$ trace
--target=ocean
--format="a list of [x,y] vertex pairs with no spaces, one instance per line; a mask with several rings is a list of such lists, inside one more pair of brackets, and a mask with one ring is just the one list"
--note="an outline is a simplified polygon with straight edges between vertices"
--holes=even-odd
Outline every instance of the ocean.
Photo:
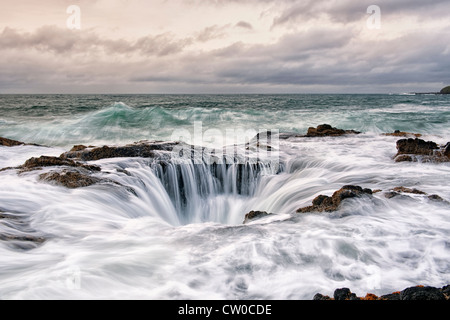
[[[444,145],[450,141],[450,97],[443,95],[306,95],[0,95],[0,137],[22,141],[28,145],[0,148],[0,299],[128,299],[173,300],[189,299],[288,300],[311,300],[316,293],[332,295],[335,288],[347,287],[362,297],[368,292],[380,295],[417,285],[441,287],[450,283],[450,163],[394,162],[398,137],[383,135],[397,130],[422,134],[422,139]],[[108,147],[129,145],[141,141],[164,144],[183,140],[183,145],[195,145],[200,150],[216,150],[216,160],[229,155],[234,159],[228,164],[211,163],[202,158],[178,159],[168,152],[155,150],[155,157],[112,157],[82,162],[102,168],[92,176],[105,182],[78,188],[70,188],[43,181],[42,175],[56,169],[19,170],[29,158],[45,156],[58,157],[76,145]],[[319,195],[330,195],[348,184],[381,191],[370,196],[346,200],[335,212],[296,213],[298,209],[308,206]],[[322,124],[362,133],[333,137],[304,137],[308,129]],[[415,188],[424,194],[405,194],[391,198],[384,196],[397,187]],[[251,211],[263,211],[271,214],[244,224],[245,215]],[[268,131],[277,133],[261,145],[254,137]],[[439,195],[444,201],[433,201],[423,193]]]

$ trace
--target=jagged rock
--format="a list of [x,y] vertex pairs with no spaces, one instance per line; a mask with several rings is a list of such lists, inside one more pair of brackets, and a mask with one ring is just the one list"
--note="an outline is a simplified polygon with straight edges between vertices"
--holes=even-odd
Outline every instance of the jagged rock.
[[409,155],[399,155],[395,157],[395,161],[398,162],[417,162],[417,160],[416,158]]
[[426,195],[428,194],[420,190],[413,188],[414,189],[408,188],[406,188],[402,186],[403,187],[397,187],[392,190],[395,192],[409,193],[412,194]]
[[417,138],[415,139],[409,138],[411,139],[404,139],[397,141],[398,155],[404,154],[425,155],[432,155],[434,150],[439,149],[439,146],[435,142],[429,141],[425,141]]
[[353,293],[347,288],[343,288],[339,289],[336,289],[334,293],[334,300],[340,301],[347,300],[358,300],[357,296]]
[[0,146],[12,147],[15,146],[25,145],[25,143],[23,142],[13,140],[1,137],[0,138]]
[[325,296],[319,293],[317,294],[313,297],[313,300],[319,301],[323,301],[332,300],[329,296]]
[[100,167],[93,165],[87,165],[68,159],[64,159],[57,157],[42,156],[38,158],[32,158],[28,160],[19,168],[23,170],[30,170],[39,169],[43,167],[62,166],[74,167],[79,168],[83,168],[90,171],[101,171]]
[[392,301],[401,300],[400,292],[395,292],[390,294],[384,295],[383,294],[380,298],[380,300],[390,300]]
[[440,289],[439,288],[419,286],[407,288],[400,292],[401,291],[394,292],[390,294],[383,295],[379,297],[373,294],[369,293],[364,297],[357,297],[357,295],[351,292],[351,290],[347,288],[336,289],[334,293],[334,297],[333,299],[328,296],[325,296],[319,293],[315,294],[312,300],[336,300],[340,301],[349,300],[437,300],[441,301],[444,300],[449,300],[450,296],[450,284]]
[[386,136],[403,137],[409,137],[407,138],[413,137],[418,138],[422,137],[422,134],[412,133],[407,132],[403,132],[399,130],[394,131],[396,132],[390,133],[385,133],[382,135]]
[[63,159],[78,159],[84,161],[91,161],[103,159],[126,157],[138,157],[151,158],[156,156],[155,151],[172,151],[175,146],[180,144],[176,142],[161,143],[163,142],[138,142],[138,143],[122,146],[112,147],[108,146],[88,148],[90,147],[82,148],[85,146],[77,146],[69,152],[63,153],[60,157]]
[[443,154],[446,156],[450,158],[450,142],[448,142],[445,147]]
[[384,195],[387,199],[391,199],[397,196],[399,196],[403,194],[411,194],[422,195],[426,196],[429,200],[442,202],[445,203],[449,203],[437,194],[430,195],[425,192],[422,191],[414,188],[413,189],[404,187],[397,187],[386,193]]
[[87,146],[81,145],[76,145],[68,152],[76,152],[84,150],[88,148]]
[[41,174],[39,177],[41,181],[49,182],[58,185],[71,189],[86,187],[96,184],[103,180],[95,177],[92,177],[86,174],[79,171],[63,170],[58,172],[56,171],[52,171],[48,173]]
[[371,189],[364,189],[358,186],[354,186],[348,185],[335,192],[331,197],[323,195],[317,196],[312,202],[312,206],[301,208],[297,210],[298,213],[319,212],[330,212],[338,210],[339,206],[341,205],[342,201],[348,198],[352,198],[359,197],[363,195],[372,195],[373,193]]
[[252,211],[245,215],[245,219],[243,223],[244,224],[246,224],[250,222],[270,215],[272,214],[262,211]]
[[353,130],[347,130],[339,129],[335,128],[330,125],[326,124],[322,124],[324,125],[320,125],[316,128],[312,127],[309,128],[307,133],[304,137],[315,137],[336,136],[340,136],[348,134],[359,134],[361,133]]
[[397,141],[397,148],[398,152],[394,159],[397,162],[419,162],[417,161],[426,162],[446,162],[450,161],[450,143],[442,147],[438,146],[435,142],[431,141],[425,141],[417,138],[415,139],[409,138],[411,139],[404,139]]
[[432,287],[427,287],[417,286],[419,287],[414,287],[408,288],[404,290],[400,293],[400,296],[401,300],[446,300],[445,296],[444,295],[440,289]]

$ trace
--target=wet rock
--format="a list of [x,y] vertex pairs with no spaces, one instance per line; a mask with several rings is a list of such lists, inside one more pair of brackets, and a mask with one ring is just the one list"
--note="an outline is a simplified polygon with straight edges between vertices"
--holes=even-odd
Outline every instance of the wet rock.
[[400,292],[395,292],[390,294],[384,295],[383,294],[380,298],[380,300],[390,300],[392,301],[401,300]]
[[326,124],[322,124],[324,125],[320,125],[316,128],[312,127],[309,128],[307,133],[304,137],[315,137],[336,136],[340,136],[348,134],[359,134],[361,133],[353,130],[347,130],[339,129],[335,128],[330,125]]
[[323,301],[332,300],[329,296],[325,296],[319,293],[317,294],[313,297],[313,300],[319,301]]
[[441,147],[432,141],[425,141],[417,138],[415,139],[409,138],[411,139],[404,139],[397,141],[397,148],[398,152],[394,159],[397,162],[419,162],[417,161],[426,162],[446,162],[450,161],[450,154],[449,143],[445,146]]
[[429,195],[427,193],[417,189],[413,188],[408,188],[401,186],[403,187],[397,187],[388,192],[384,193],[384,195],[387,199],[391,199],[398,196],[407,196],[404,194],[410,194],[421,195],[426,196],[429,200],[434,201],[442,202],[444,203],[448,203],[447,201],[438,195],[437,194]]
[[0,138],[0,146],[12,147],[15,146],[25,145],[25,143],[18,141],[5,138],[1,137]]
[[403,154],[426,155],[432,155],[434,150],[439,149],[439,146],[435,142],[429,141],[425,141],[417,138],[415,139],[409,138],[411,139],[404,139],[397,141],[398,155]]
[[406,188],[402,186],[403,187],[397,187],[392,190],[395,192],[409,193],[412,194],[426,195],[428,194],[420,190],[413,188],[414,189],[408,188]]
[[399,155],[395,157],[395,161],[398,162],[417,162],[417,160],[414,156],[414,158],[410,155]]
[[336,300],[340,301],[357,300],[428,300],[434,300],[438,301],[449,300],[450,296],[450,284],[440,289],[439,288],[419,286],[408,288],[401,291],[394,292],[389,294],[383,295],[379,297],[373,294],[369,293],[364,297],[357,297],[357,295],[351,292],[349,288],[336,289],[334,293],[334,298],[332,299],[319,293],[316,294],[313,298],[313,300]]
[[298,213],[319,212],[332,212],[338,210],[343,200],[350,198],[360,197],[364,195],[372,195],[373,193],[371,189],[364,189],[358,186],[347,185],[335,192],[331,197],[323,195],[317,196],[312,202],[312,206],[301,208],[297,210]]
[[45,242],[46,240],[45,238],[41,237],[34,236],[28,235],[20,235],[2,234],[0,232],[0,240],[5,241],[15,241],[32,242],[37,244],[41,244]]
[[102,182],[102,179],[97,178],[91,176],[86,173],[83,173],[79,171],[69,170],[63,170],[61,171],[52,171],[48,173],[41,174],[39,177],[40,181],[48,182],[71,189],[86,187]]
[[355,300],[357,299],[356,294],[352,293],[350,289],[346,288],[342,288],[340,289],[336,289],[334,293],[334,300],[340,301],[349,300]]
[[405,289],[406,290],[401,291],[400,295],[400,299],[403,300],[446,300],[445,296],[444,295],[440,289],[432,287],[425,287],[420,286],[416,287],[413,287]]
[[252,221],[263,218],[268,216],[272,214],[262,211],[252,211],[245,215],[245,219],[243,223],[244,224],[246,224]]
[[448,142],[444,148],[445,148],[443,152],[443,153],[445,156],[450,158],[450,142]]
[[152,158],[156,156],[155,151],[172,151],[175,146],[180,144],[176,142],[168,142],[164,143],[160,142],[136,142],[138,143],[122,146],[116,146],[118,147],[111,146],[95,147],[91,148],[82,146],[77,146],[70,151],[65,153],[60,156],[63,159],[78,159],[84,161],[92,161],[104,159],[127,157],[135,157]]
[[65,159],[57,157],[42,156],[38,158],[32,158],[28,160],[20,167],[18,167],[24,171],[27,171],[37,169],[41,169],[42,167],[63,166],[79,168],[83,168],[90,171],[101,171],[100,167],[93,165],[86,165],[69,159]]
[[450,285],[446,285],[448,286],[444,286],[441,290],[441,291],[444,295],[447,300],[449,300],[450,298]]
[[411,137],[418,138],[422,137],[422,134],[412,133],[407,132],[403,132],[399,130],[394,131],[396,132],[390,133],[385,133],[382,135],[387,136],[402,137],[413,138]]
[[81,145],[76,145],[68,152],[75,152],[82,151],[88,148],[87,146]]

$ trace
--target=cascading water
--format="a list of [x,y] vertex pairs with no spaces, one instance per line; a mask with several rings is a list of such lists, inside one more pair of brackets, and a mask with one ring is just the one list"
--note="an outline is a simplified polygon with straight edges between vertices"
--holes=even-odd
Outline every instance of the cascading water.
[[275,174],[280,169],[278,164],[274,167],[271,162],[265,163],[261,161],[253,163],[233,164],[195,164],[191,159],[182,163],[176,163],[169,161],[159,162],[152,165],[152,169],[161,182],[172,201],[182,224],[206,222],[215,222],[227,224],[237,224],[242,223],[242,218],[245,213],[247,202],[254,194],[262,175],[267,174]]
[[[423,134],[422,139],[444,145],[449,141],[449,100],[445,97],[416,96],[412,97],[359,95],[308,96],[142,96],[120,97],[98,96],[91,106],[81,96],[63,100],[57,96],[1,96],[0,136],[48,146],[0,147],[0,188],[0,299],[311,299],[318,292],[331,295],[336,288],[348,287],[360,297],[369,292],[380,295],[417,285],[443,286],[450,283],[449,163],[395,163],[397,137],[380,134],[397,130]],[[280,142],[278,163],[254,153],[258,145],[241,146],[239,151],[248,151],[248,159],[230,159],[220,162],[170,158],[159,149],[156,157],[126,157],[84,161],[85,165],[98,165],[102,169],[89,174],[102,182],[87,187],[72,189],[42,181],[39,175],[59,169],[50,167],[33,170],[6,169],[19,166],[32,157],[61,155],[75,144],[120,146],[144,139],[170,142],[173,128],[191,129],[195,121],[203,121],[204,130],[215,128],[224,133],[227,128],[280,128],[281,133],[304,134],[309,126],[328,123],[339,128],[359,130],[363,134],[340,137],[310,138],[287,135]],[[350,184],[383,191],[366,198],[350,199],[337,212],[298,214],[297,209],[307,206],[319,195],[331,196],[333,192]],[[403,195],[389,199],[383,194],[400,185],[439,195],[445,202],[419,194]],[[243,225],[244,215],[252,210],[269,212],[273,215]],[[34,105],[35,99],[44,99],[43,108],[28,110],[23,105]],[[113,103],[118,99],[127,104]]]

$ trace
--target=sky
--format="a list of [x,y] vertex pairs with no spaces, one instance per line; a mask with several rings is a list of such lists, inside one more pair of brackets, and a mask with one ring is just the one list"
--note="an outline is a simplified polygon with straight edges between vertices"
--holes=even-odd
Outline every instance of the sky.
[[67,0],[0,0],[0,93],[141,93],[145,94],[176,93],[374,93],[435,92],[450,84],[450,1],[446,0],[338,0]]

